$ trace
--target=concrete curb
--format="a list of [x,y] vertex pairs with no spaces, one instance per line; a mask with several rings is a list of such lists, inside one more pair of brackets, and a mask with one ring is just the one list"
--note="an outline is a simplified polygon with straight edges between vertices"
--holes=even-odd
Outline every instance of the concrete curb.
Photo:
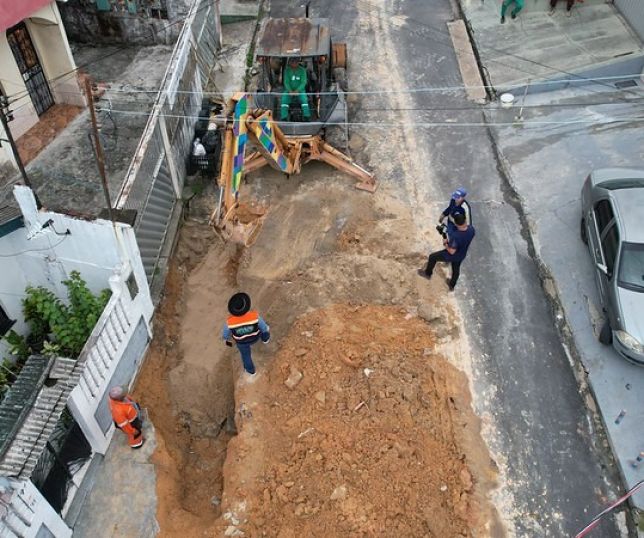
[[[606,478],[606,485],[612,489],[623,488],[627,491],[630,487],[624,474],[623,466],[629,463],[619,461],[605,420],[613,419],[604,417],[592,384],[589,380],[582,356],[577,346],[560,297],[556,281],[550,269],[541,256],[535,240],[536,233],[530,220],[525,201],[519,192],[517,184],[513,179],[509,162],[503,154],[492,127],[488,125],[488,135],[497,159],[499,171],[518,214],[523,227],[522,234],[528,244],[528,251],[537,266],[539,278],[554,316],[556,329],[560,337],[574,375],[578,383],[580,393],[584,400],[588,414],[591,419],[592,447],[604,464],[609,474]],[[631,497],[630,507],[642,511],[644,507],[635,504]],[[617,470],[618,476],[611,476],[610,468]],[[484,111],[483,116],[485,123],[489,123],[487,115]],[[631,513],[631,521],[637,521],[635,514]],[[610,452],[606,451],[602,445],[610,447]]]

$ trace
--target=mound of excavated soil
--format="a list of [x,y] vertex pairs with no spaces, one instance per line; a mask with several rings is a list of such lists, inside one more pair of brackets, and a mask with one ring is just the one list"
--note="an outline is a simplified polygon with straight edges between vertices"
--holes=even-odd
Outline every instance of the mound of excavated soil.
[[434,352],[435,337],[428,325],[397,307],[337,305],[299,317],[277,353],[253,383],[241,381],[236,390],[236,418],[239,434],[229,442],[224,474],[223,516],[217,521],[218,532],[230,536],[311,537],[356,536],[429,537],[452,538],[468,536],[494,535],[492,510],[484,499],[494,476],[485,447],[478,434],[478,424],[471,410],[466,377]]

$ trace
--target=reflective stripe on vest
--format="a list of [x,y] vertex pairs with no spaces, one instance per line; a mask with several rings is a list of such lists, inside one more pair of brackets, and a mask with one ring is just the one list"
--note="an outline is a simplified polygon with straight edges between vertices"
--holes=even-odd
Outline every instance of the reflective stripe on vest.
[[260,334],[259,325],[259,314],[255,311],[251,311],[241,316],[230,316],[227,321],[228,327],[231,331],[233,339],[238,342],[243,342],[255,338]]
[[113,420],[117,423],[117,425],[121,428],[127,424],[132,422],[138,418],[138,408],[136,403],[128,397],[126,397],[121,401],[117,401],[110,399],[108,400]]

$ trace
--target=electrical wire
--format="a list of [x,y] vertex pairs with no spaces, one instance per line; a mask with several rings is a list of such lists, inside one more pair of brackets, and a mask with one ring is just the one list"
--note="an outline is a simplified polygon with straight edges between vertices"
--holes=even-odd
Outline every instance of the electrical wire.
[[[412,88],[405,88],[397,90],[389,89],[356,90],[342,91],[345,95],[393,94],[422,93],[442,92],[459,91],[471,89],[492,89],[495,87],[488,85],[457,85],[455,86],[431,86]],[[639,78],[641,73],[632,74],[578,79],[563,79],[539,81],[538,85],[556,85],[568,83],[582,83]],[[107,87],[105,93],[115,93],[134,94],[141,93],[145,94],[152,93],[158,93],[159,90],[133,89],[120,89]],[[201,92],[185,90],[178,90],[172,93],[181,94],[202,94],[205,96],[219,96],[222,92]],[[282,95],[283,92],[246,91],[240,90],[238,91],[250,95]],[[325,92],[299,92],[306,95],[335,95],[338,91],[327,91]],[[517,83],[503,87],[508,90],[525,87],[529,83]],[[624,91],[612,86],[606,86],[614,92]],[[644,96],[644,91],[640,94],[636,94],[638,98]],[[70,93],[80,93],[78,92],[67,92]]]
[[[118,53],[130,48],[130,44],[119,47],[111,52],[83,64],[50,79],[46,79],[47,83],[53,86],[55,82],[76,72],[81,69],[98,62],[106,59]],[[181,23],[188,19],[192,14],[191,10],[186,16],[178,18],[174,21],[156,30],[152,29],[152,35],[155,35],[179,23]],[[29,91],[26,90],[5,96],[10,100],[9,104],[25,96],[29,95]],[[208,9],[212,6],[209,4],[205,4],[193,12],[197,13],[205,9]]]
[[[580,80],[585,80],[585,77],[529,58],[524,57],[510,51],[496,48],[487,44],[486,49],[505,55],[510,56],[522,61],[553,71],[575,77]],[[405,22],[417,25],[441,35],[449,38],[450,42],[446,43],[430,38],[433,42],[450,48],[456,50],[451,43],[451,37],[449,33],[416,19],[406,18]],[[375,9],[394,17],[403,17],[406,15],[402,15],[371,3],[366,0],[355,0],[357,3],[367,5],[371,7],[371,12]],[[492,58],[486,58],[485,61],[497,63],[513,69],[525,72],[525,73],[535,75],[535,73],[531,73],[515,66],[511,66],[506,63],[500,61]],[[384,23],[392,26],[391,22],[385,19],[381,18]],[[460,48],[459,52],[463,52],[470,53],[471,51],[465,51]],[[623,92],[628,93],[633,93],[629,90],[624,89]],[[592,92],[592,89],[584,88]],[[469,21],[465,20],[466,24]]]
[[[577,78],[551,81],[543,81],[538,84],[557,84],[577,81],[586,83],[595,81],[614,90],[615,88],[601,82],[605,80],[632,78],[641,76],[638,74],[608,77],[586,77],[561,69],[500,49],[489,47],[489,49],[550,70],[568,75]],[[451,42],[447,43],[430,38],[434,43],[448,47],[452,50],[462,51],[453,47],[449,33],[415,19],[406,19],[406,23],[412,23],[449,38]],[[69,71],[51,79],[46,80],[51,83],[89,65],[103,60],[130,47],[123,46],[103,56],[90,61]],[[390,11],[370,3],[365,0],[355,0],[356,2],[370,6],[372,13],[374,8],[394,17],[403,17],[403,15]],[[494,89],[493,85],[467,86],[448,87],[444,90],[454,90],[472,88]],[[154,35],[180,22],[184,22],[191,14],[189,14],[153,32]],[[494,59],[486,59],[486,61],[493,61],[507,67],[522,71],[534,77],[536,74]],[[27,95],[28,91],[24,90],[7,96],[11,100],[10,104]],[[518,83],[507,88],[525,87],[525,83]],[[211,6],[207,4],[194,11],[196,13]],[[621,89],[620,92],[633,93],[631,90]],[[384,24],[394,25],[390,22],[383,19]],[[157,93],[151,90],[144,93]],[[374,93],[384,93],[384,91],[378,91]],[[442,91],[438,89],[432,91]],[[354,92],[345,92],[349,94]]]
[[[518,122],[458,122],[454,121],[436,122],[382,122],[367,121],[363,122],[319,122],[323,126],[335,125],[342,126],[346,125],[355,126],[393,127],[406,126],[435,127],[441,126],[456,127],[469,127],[508,126],[517,125]],[[644,116],[641,117],[637,116],[620,119],[615,119],[607,121],[597,121],[593,119],[587,120],[582,119],[578,120],[546,121],[537,120],[535,121],[521,121],[520,125],[524,126],[535,125],[558,125],[589,124],[600,125],[644,121]],[[179,119],[200,119],[200,116],[190,115],[158,114],[159,117]],[[149,116],[149,114],[139,112],[111,109],[112,113],[127,115]],[[303,122],[286,121],[280,121],[277,123],[286,125],[295,124],[301,125]],[[258,120],[246,119],[248,123],[260,122]],[[96,111],[105,111],[108,109],[99,109]]]
[[[475,86],[458,86],[454,87],[439,87],[413,88],[397,90],[361,90],[341,92],[346,95],[377,95],[417,93],[447,91],[474,88]],[[552,103],[533,104],[523,105],[523,108],[561,108],[597,106],[606,105],[618,105],[638,103],[640,99],[644,99],[644,93],[640,96],[617,102],[614,99],[610,101],[586,102]],[[433,107],[385,108],[361,108],[361,110],[400,111],[468,110],[480,110],[481,106],[469,106],[446,107],[437,106]],[[106,94],[118,93],[123,95],[152,94],[158,94],[160,90],[146,90],[142,89],[126,90],[107,88]],[[221,97],[221,92],[200,92],[187,90],[174,93],[193,95],[197,94],[207,97]],[[269,96],[281,96],[283,92],[241,92],[254,97],[258,95]],[[120,104],[147,105],[152,105],[152,101],[143,103],[135,99],[128,101],[122,99]],[[310,96],[335,95],[339,92],[301,92]],[[502,109],[502,106],[491,106],[487,105],[486,110]],[[13,113],[31,103],[26,103],[12,110]],[[79,92],[58,92],[73,95],[84,95]],[[602,80],[624,77],[619,77],[601,77]],[[559,83],[564,81],[550,81],[554,83]],[[488,86],[476,86],[478,88]]]
[[24,254],[32,252],[37,252],[49,250],[53,249],[59,246],[70,234],[62,234],[65,236],[54,245],[51,245],[46,247],[35,249],[31,249],[20,251],[16,253],[10,254],[0,254],[0,258],[10,258],[18,256]]

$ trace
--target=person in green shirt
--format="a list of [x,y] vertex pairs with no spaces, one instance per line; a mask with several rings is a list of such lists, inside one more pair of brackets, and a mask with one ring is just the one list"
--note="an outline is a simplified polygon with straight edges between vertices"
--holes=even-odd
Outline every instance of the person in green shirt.
[[299,99],[302,108],[303,116],[308,120],[311,115],[306,93],[307,75],[306,70],[300,65],[298,58],[290,58],[284,73],[284,92],[281,97],[281,102],[280,117],[282,121],[286,120],[288,116],[290,102],[292,97]]

